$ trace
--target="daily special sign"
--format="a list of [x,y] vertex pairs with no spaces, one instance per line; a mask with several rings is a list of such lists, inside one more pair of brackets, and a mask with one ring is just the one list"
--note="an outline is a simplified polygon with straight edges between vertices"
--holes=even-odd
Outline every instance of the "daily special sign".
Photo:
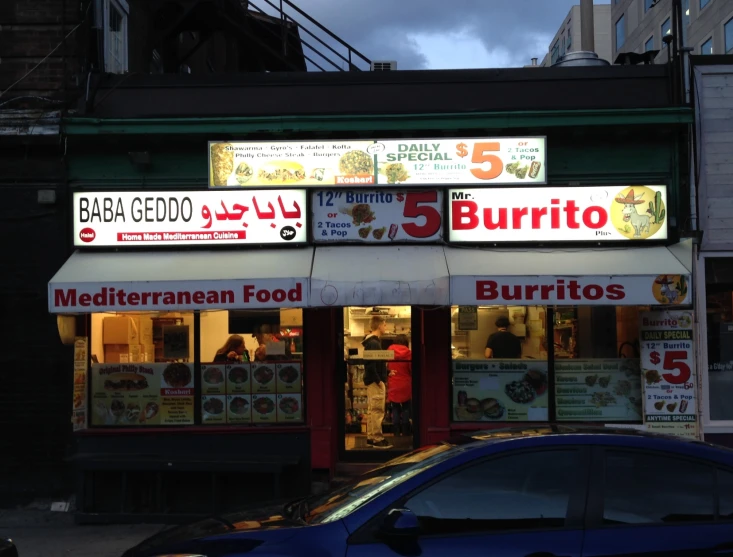
[[546,137],[506,137],[502,138],[470,138],[393,140],[246,142],[209,142],[209,187],[281,187],[285,185],[308,186],[336,186],[355,187],[396,184],[415,185],[457,184],[494,185],[502,184],[533,185],[546,183]]
[[130,192],[77,192],[73,194],[74,245],[78,247],[106,247],[210,245],[299,243],[307,240],[306,190],[260,190],[256,191],[201,191],[179,192],[164,191]]
[[511,242],[583,242],[663,240],[667,239],[667,191],[664,185],[637,185],[633,186],[607,186],[481,189],[449,189],[449,242],[488,243]]

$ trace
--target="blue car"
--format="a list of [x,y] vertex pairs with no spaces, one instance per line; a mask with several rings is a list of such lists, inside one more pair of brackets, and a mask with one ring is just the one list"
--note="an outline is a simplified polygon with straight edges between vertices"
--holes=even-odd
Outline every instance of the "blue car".
[[733,451],[704,443],[624,430],[549,426],[537,428],[487,431],[420,449],[391,461],[333,491],[255,513],[233,514],[162,532],[126,552],[124,557],[212,557],[261,556],[386,557],[403,556],[582,557],[640,556],[693,557],[733,554]]

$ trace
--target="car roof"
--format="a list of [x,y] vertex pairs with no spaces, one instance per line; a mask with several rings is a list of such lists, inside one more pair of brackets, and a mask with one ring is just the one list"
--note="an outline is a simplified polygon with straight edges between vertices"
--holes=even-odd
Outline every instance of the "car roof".
[[452,441],[460,445],[469,443],[482,444],[490,444],[504,441],[537,437],[545,437],[562,435],[585,436],[589,437],[589,442],[595,436],[612,436],[629,438],[670,441],[690,447],[694,446],[705,447],[728,452],[733,456],[733,449],[712,444],[690,438],[648,432],[639,429],[627,427],[552,424],[537,426],[523,426],[477,431],[464,434]]

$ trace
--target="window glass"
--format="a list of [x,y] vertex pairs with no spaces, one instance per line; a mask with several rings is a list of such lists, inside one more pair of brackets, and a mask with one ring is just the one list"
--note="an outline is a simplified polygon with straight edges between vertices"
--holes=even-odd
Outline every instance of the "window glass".
[[729,403],[733,395],[733,258],[706,258],[705,262],[708,374],[710,420],[733,420],[733,406]]
[[555,387],[556,415],[558,421],[638,422],[642,420],[642,393],[639,346],[639,307],[629,306],[582,306],[554,308]]
[[91,373],[92,426],[169,426],[194,424],[194,409],[193,312],[181,313],[99,313],[91,315]]
[[683,45],[687,45],[688,27],[690,24],[690,0],[682,0],[682,31]]
[[701,45],[701,54],[704,55],[712,55],[713,53],[713,41],[712,37],[711,37]]
[[719,469],[717,472],[719,504],[719,518],[722,520],[733,520],[733,473]]
[[645,13],[649,11],[654,3],[656,1],[654,0],[644,0],[644,11]]
[[566,48],[567,46],[567,51],[570,52],[572,48],[572,33],[570,28],[568,28],[567,39],[567,43]]
[[106,37],[107,45],[106,70],[112,73],[124,73],[127,69],[127,15],[120,5],[112,0],[108,0],[107,19],[107,28]]
[[733,18],[724,24],[724,31],[725,49],[727,55],[733,53]]
[[560,56],[560,50],[559,41],[555,43],[556,44],[552,47],[551,54],[551,64],[555,64],[558,60]]
[[625,17],[623,14],[617,21],[615,25],[616,47],[617,50],[621,48],[625,41]]
[[709,4],[710,0],[700,0],[700,10],[701,10],[707,6]]
[[613,451],[607,451],[604,493],[604,522],[609,525],[624,524],[684,523],[713,520],[715,507],[713,467],[676,458],[670,455]]
[[671,34],[671,19],[667,18],[661,26],[662,45],[662,49],[667,47],[663,40],[665,36]]
[[453,394],[452,412],[454,421],[546,421],[548,417],[548,376],[546,320],[547,311],[544,306],[453,306],[451,321],[453,368]]
[[654,50],[654,38],[652,35],[645,43],[644,48],[644,52],[648,52],[649,51]]
[[303,404],[303,340],[302,309],[273,309],[275,310],[211,311],[201,313],[201,393],[200,404],[202,425],[240,425],[286,423],[302,423],[304,419]]
[[550,528],[564,527],[571,492],[578,477],[581,464],[580,452],[572,450],[544,451],[540,456],[535,452],[501,457],[470,466],[449,475],[410,498],[404,505],[419,517],[421,527],[426,534],[454,533],[456,529],[474,531]]

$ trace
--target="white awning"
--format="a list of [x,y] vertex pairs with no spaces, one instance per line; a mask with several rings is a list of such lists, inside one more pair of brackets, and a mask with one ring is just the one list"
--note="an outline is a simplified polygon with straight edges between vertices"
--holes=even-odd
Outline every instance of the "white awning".
[[447,305],[449,301],[449,275],[443,248],[438,246],[345,246],[316,248],[311,276],[310,306],[424,305]]
[[691,273],[691,241],[668,247],[661,246],[643,247],[538,249],[519,250],[515,249],[444,248],[451,278],[451,303],[459,305],[538,305],[549,304],[572,305],[670,305],[690,304],[692,300]]
[[309,279],[313,256],[313,248],[284,250],[228,251],[130,252],[97,253],[75,252],[49,282],[49,309],[51,313],[87,313],[101,311],[159,311],[249,308],[302,307],[307,305]]

